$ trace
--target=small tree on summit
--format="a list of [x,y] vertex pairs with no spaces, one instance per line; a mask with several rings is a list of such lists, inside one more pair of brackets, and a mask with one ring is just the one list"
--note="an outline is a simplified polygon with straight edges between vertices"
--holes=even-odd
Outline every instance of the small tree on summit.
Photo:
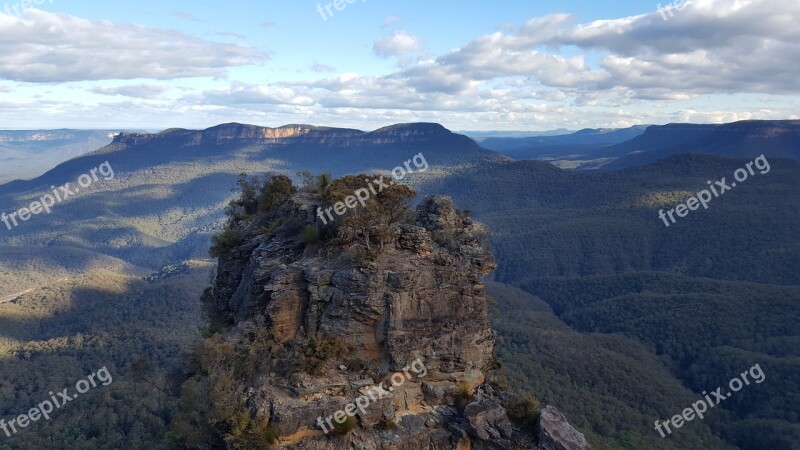
[[[337,220],[339,235],[343,237],[362,236],[366,247],[370,250],[370,228],[378,226],[388,226],[399,222],[409,209],[416,192],[406,185],[395,184],[379,188],[371,185],[371,189],[377,191],[375,195],[370,191],[370,196],[365,205],[351,209]],[[346,198],[353,195],[358,189],[370,190],[369,183],[374,178],[364,174],[352,176],[346,176],[333,181],[323,197],[331,205],[341,202],[345,202]]]
[[290,200],[296,189],[290,178],[284,175],[276,175],[265,178],[263,182],[257,177],[248,177],[247,173],[242,173],[237,181],[240,191],[239,197],[231,201],[226,212],[228,216],[228,222],[222,231],[212,236],[212,246],[208,254],[213,257],[220,257],[245,242],[248,233],[240,222],[247,222],[259,213],[264,213],[276,210]]
[[271,211],[276,209],[286,202],[295,194],[297,190],[289,177],[282,175],[276,175],[266,179],[263,184],[259,195],[258,202],[259,211]]

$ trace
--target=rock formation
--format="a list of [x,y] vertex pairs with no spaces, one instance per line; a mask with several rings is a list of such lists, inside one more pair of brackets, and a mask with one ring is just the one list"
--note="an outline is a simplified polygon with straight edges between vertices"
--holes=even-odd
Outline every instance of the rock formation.
[[229,123],[202,130],[170,129],[157,134],[121,132],[114,137],[113,144],[137,145],[148,144],[167,144],[181,148],[204,145],[223,145],[227,143],[246,143],[280,145],[300,145],[309,144],[339,147],[391,144],[416,144],[424,146],[435,145],[440,142],[455,143],[469,147],[478,146],[466,136],[456,135],[438,124],[426,123],[393,125],[369,132],[352,129],[322,127],[307,125],[287,125],[275,128],[233,123]]
[[[448,197],[428,197],[418,206],[414,220],[381,226],[354,240],[362,244],[337,245],[301,239],[302,230],[309,225],[320,228],[315,197],[297,193],[284,207],[249,224],[250,229],[270,229],[247,239],[220,258],[212,302],[215,315],[226,318],[234,330],[253,329],[254,323],[269,330],[271,348],[276,349],[268,372],[259,374],[242,390],[252,417],[262,417],[282,448],[313,449],[539,449],[532,426],[524,427],[511,422],[497,389],[490,383],[495,335],[487,319],[488,298],[480,279],[495,268],[495,260],[482,242],[484,229],[456,208]],[[555,433],[548,414],[546,448],[577,448],[571,441],[558,447],[558,439],[579,434],[564,421]]]

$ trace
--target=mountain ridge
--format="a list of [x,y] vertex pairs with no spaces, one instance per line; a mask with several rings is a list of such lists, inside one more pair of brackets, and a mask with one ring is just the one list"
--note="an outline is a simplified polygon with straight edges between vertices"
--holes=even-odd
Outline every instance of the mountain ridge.
[[[485,159],[507,159],[496,152],[482,148],[469,137],[455,133],[436,123],[402,123],[380,128],[370,132],[352,129],[303,125],[285,125],[275,128],[236,123],[227,123],[200,130],[170,128],[158,133],[121,133],[108,145],[58,165],[40,176],[31,180],[15,180],[0,186],[0,195],[24,192],[38,187],[70,181],[90,168],[109,160],[112,166],[127,170],[137,170],[154,164],[174,161],[201,160],[208,157],[218,157],[229,153],[244,154],[247,158],[270,157],[298,158],[315,161],[322,171],[327,166],[347,165],[354,171],[364,170],[363,164],[384,159],[368,150],[372,146],[391,147],[392,152],[398,152],[397,163],[401,163],[420,151],[445,154],[448,162],[454,163],[458,160]],[[338,163],[330,148],[337,148],[352,152],[354,156]],[[318,169],[314,164],[310,169]]]
[[698,124],[676,123],[649,127],[643,134],[628,141],[607,148],[595,155],[599,156],[620,158],[603,167],[606,171],[649,163],[668,156],[681,153],[710,153],[732,157],[752,158],[762,153],[771,158],[783,158],[800,159],[800,120],[748,120],[722,124]]

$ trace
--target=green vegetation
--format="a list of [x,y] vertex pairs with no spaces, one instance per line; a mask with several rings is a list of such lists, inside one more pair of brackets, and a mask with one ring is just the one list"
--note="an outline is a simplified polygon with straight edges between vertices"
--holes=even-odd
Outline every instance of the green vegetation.
[[226,228],[219,233],[212,236],[212,245],[209,251],[209,255],[212,257],[218,257],[223,256],[233,249],[244,243],[244,238],[242,234],[238,229]]
[[340,358],[346,354],[346,348],[339,342],[331,338],[317,337],[308,340],[305,345],[301,344],[299,348],[300,352],[294,353],[286,358],[295,359],[297,371],[304,371],[313,374],[320,374],[325,364],[331,360]]
[[504,404],[510,418],[530,429],[534,428],[539,417],[540,413],[540,404],[530,392],[525,392],[519,394],[510,401]]
[[[749,386],[719,406],[733,413],[728,422],[722,423],[717,429],[727,440],[741,447],[740,436],[767,432],[772,438],[766,442],[779,442],[778,448],[790,448],[793,438],[783,432],[800,416],[800,380],[791,374],[800,373],[800,350],[798,346],[797,325],[800,321],[800,287],[776,286],[686,277],[681,275],[657,273],[629,273],[624,275],[587,277],[579,279],[550,278],[526,282],[524,286],[552,305],[563,320],[578,331],[621,334],[642,343],[653,353],[665,357],[667,365],[676,377],[695,392],[711,391],[720,386],[726,387],[729,380],[758,363],[768,378],[763,384]],[[761,445],[753,448],[768,448],[765,443]]]
[[246,403],[244,390],[247,382],[263,370],[270,370],[271,352],[274,345],[264,324],[252,326],[241,334],[225,337],[220,333],[204,340],[195,353],[191,376],[182,386],[178,411],[172,421],[170,436],[182,445],[191,448],[226,446],[238,449],[257,449],[275,442],[276,435],[269,425],[269,417],[257,416]]
[[[409,208],[417,192],[405,185],[398,184],[385,187],[376,195],[371,194],[364,204],[348,209],[346,213],[330,223],[306,223],[308,218],[293,211],[281,210],[297,192],[291,180],[282,174],[264,178],[248,177],[244,172],[238,180],[239,194],[227,207],[228,222],[223,230],[212,236],[212,246],[209,254],[213,257],[222,257],[251,238],[257,236],[269,238],[281,232],[296,236],[297,240],[307,246],[312,254],[323,244],[327,243],[351,249],[357,263],[366,264],[380,254],[385,243],[393,238],[392,225],[402,222],[413,223],[413,213]],[[301,172],[303,202],[310,201],[324,209],[333,207],[353,195],[359,189],[368,191],[365,180],[376,178],[366,174],[346,176],[333,181],[328,173],[315,176],[309,172]]]
[[307,171],[298,172],[297,176],[301,178],[302,182],[302,189],[304,192],[311,193],[318,195],[324,195],[332,182],[332,176],[328,173],[323,173],[316,176],[311,172],[306,170]]
[[[181,445],[191,448],[225,445],[238,449],[257,449],[275,442],[277,438],[269,423],[269,417],[259,416],[246,399],[245,388],[254,385],[260,375],[275,371],[290,376],[302,373],[321,374],[326,369],[332,369],[331,363],[346,354],[345,348],[335,340],[321,336],[304,342],[276,343],[269,328],[262,317],[208,337],[195,349],[193,362],[189,370],[188,380],[183,383],[178,410],[172,422],[170,436]],[[340,426],[349,431],[352,427],[347,423]]]
[[485,164],[464,172],[427,183],[420,191],[451,194],[457,204],[469,205],[476,219],[490,227],[494,251],[499,263],[495,280],[515,285],[530,278],[547,277],[576,277],[647,271],[678,273],[692,276],[781,285],[800,285],[800,235],[796,232],[800,218],[800,163],[787,160],[774,164],[769,174],[748,179],[746,183],[714,201],[707,210],[699,210],[667,228],[658,217],[658,209],[676,207],[674,193],[696,192],[706,187],[708,179],[729,176],[742,165],[742,161],[706,155],[678,155],[651,165],[610,173],[579,173],[561,170],[539,161]]
[[265,212],[274,211],[287,202],[296,191],[291,179],[284,175],[275,175],[264,180],[262,187],[259,193],[258,202],[258,211]]
[[[263,223],[257,219],[277,210],[288,202],[296,190],[290,178],[283,175],[270,176],[262,180],[257,177],[249,177],[243,172],[238,180],[239,190],[239,196],[231,201],[226,211],[229,221],[223,230],[212,236],[212,245],[209,251],[210,256],[216,258],[222,257],[232,250],[244,243],[248,237],[256,235],[265,235],[270,236],[275,233],[283,222],[280,218]],[[303,240],[308,236],[304,235]]]
[[[362,251],[362,255],[359,259],[365,260],[375,256],[382,249],[385,242],[392,238],[391,225],[401,222],[411,220],[410,202],[416,197],[416,192],[408,186],[401,184],[396,184],[385,188],[375,195],[371,195],[364,206],[359,205],[336,219],[334,226],[340,243],[347,244],[358,240],[366,251]],[[327,206],[331,207],[340,202],[344,203],[346,198],[353,195],[356,190],[368,190],[367,181],[376,177],[365,174],[347,176],[334,180],[330,185],[322,198]]]
[[453,396],[456,402],[456,405],[460,408],[464,408],[467,404],[471,402],[473,398],[473,391],[469,386],[465,385],[459,385],[455,387],[453,392]]
[[112,385],[95,388],[66,405],[48,421],[40,420],[10,438],[0,431],[0,450],[39,450],[55,448],[86,450],[110,450],[122,448],[173,449],[174,445],[165,437],[173,413],[176,409],[182,368],[199,336],[197,331],[201,321],[199,297],[212,265],[197,263],[189,273],[150,283],[137,278],[97,269],[88,272],[82,277],[23,295],[18,302],[0,304],[0,327],[3,337],[0,341],[0,417],[7,421],[49,398],[48,392],[69,388],[74,393],[75,382],[106,365],[114,378]]
[[[703,426],[732,446],[751,449],[796,448],[800,432],[800,385],[797,379],[800,311],[800,234],[796,233],[800,217],[800,163],[776,159],[769,174],[756,177],[667,228],[658,217],[658,209],[669,209],[706,186],[706,180],[730,177],[743,161],[707,155],[677,155],[654,164],[610,173],[579,173],[560,170],[540,161],[504,162],[481,165],[424,185],[424,192],[451,193],[457,203],[469,205],[478,220],[489,226],[498,267],[494,280],[514,285],[540,297],[574,332],[549,333],[513,323],[520,320],[520,310],[499,308],[500,355],[509,374],[510,389],[531,389],[543,403],[555,404],[599,446],[634,449],[674,445],[683,449],[715,448]],[[770,379],[736,394],[704,419],[659,442],[651,442],[654,419],[670,417],[686,407],[673,398],[697,398],[700,392],[720,386],[758,362]],[[632,378],[620,372],[625,366],[645,371]],[[648,391],[666,386],[675,393],[665,396]],[[548,347],[558,341],[562,348]]]
[[319,229],[315,226],[309,224],[304,227],[301,237],[302,242],[307,245],[313,244],[319,242],[321,238],[321,233]]
[[396,428],[397,424],[395,420],[390,418],[384,417],[382,417],[377,426],[379,428],[385,430],[392,430]]
[[357,425],[357,421],[354,417],[350,416],[346,416],[342,421],[333,420],[333,428],[332,433],[339,435],[345,435],[354,429]]
[[698,398],[672,376],[660,359],[634,340],[622,336],[579,333],[557,318],[548,305],[532,295],[506,285],[489,283],[486,290],[497,302],[497,313],[492,323],[501,338],[495,350],[503,361],[511,389],[517,391],[528,390],[536,393],[536,399],[542,405],[554,405],[565,414],[571,424],[580,429],[596,450],[636,449],[673,450],[695,449],[700,450],[733,449],[718,439],[709,427],[728,418],[724,410],[716,410],[701,422],[697,422],[664,440],[654,429],[654,420],[672,417]]

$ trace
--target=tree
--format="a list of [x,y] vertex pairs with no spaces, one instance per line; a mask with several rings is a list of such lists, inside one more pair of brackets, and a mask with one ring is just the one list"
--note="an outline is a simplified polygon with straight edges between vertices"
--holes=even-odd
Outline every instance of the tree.
[[272,211],[280,207],[286,202],[295,194],[297,190],[290,178],[284,175],[275,175],[266,179],[263,183],[258,199],[258,207],[259,211]]
[[[378,229],[390,226],[401,220],[410,207],[412,201],[416,195],[415,191],[406,185],[398,184],[380,188],[370,184],[373,178],[365,174],[346,176],[332,182],[324,197],[331,206],[344,201],[349,197],[355,195],[357,191],[366,192],[368,197],[364,205],[359,204],[356,208],[350,210],[337,222],[340,237],[363,236],[365,246],[370,250],[370,230],[374,228]],[[373,190],[377,191],[375,196]]]

